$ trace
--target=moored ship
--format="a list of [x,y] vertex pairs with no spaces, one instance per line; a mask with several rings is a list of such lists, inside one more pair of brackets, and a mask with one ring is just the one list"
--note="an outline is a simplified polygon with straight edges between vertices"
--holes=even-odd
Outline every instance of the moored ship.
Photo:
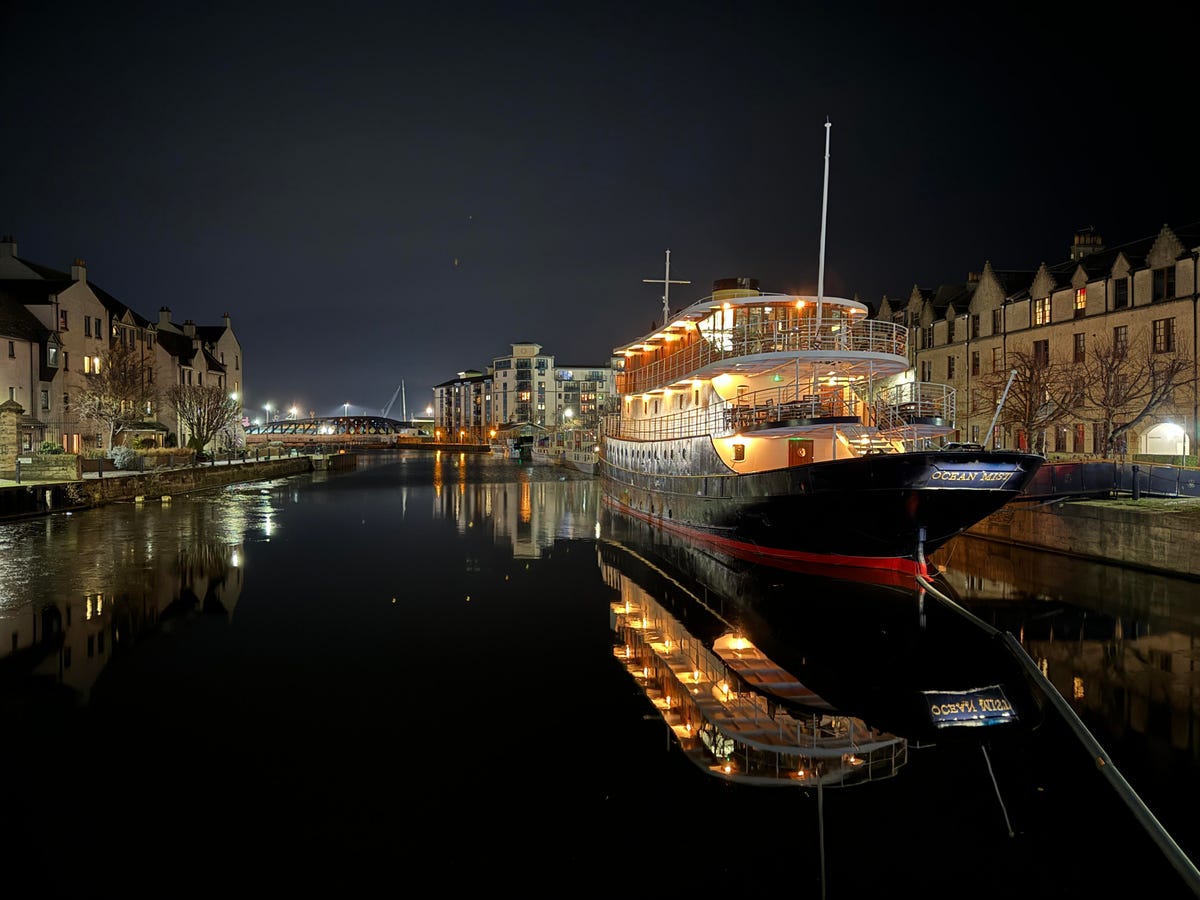
[[[908,329],[902,324],[870,318],[868,306],[856,300],[824,296],[820,277],[816,296],[764,293],[754,277],[716,280],[712,294],[672,313],[665,292],[662,325],[613,351],[622,366],[617,373],[618,408],[604,418],[599,470],[605,501],[631,515],[709,543],[728,555],[785,568],[836,564],[925,574],[925,556],[1018,495],[1044,461],[1042,456],[1015,450],[990,450],[979,444],[941,444],[955,432],[955,390],[944,384],[916,381],[908,357]],[[665,286],[671,285],[669,250]]]

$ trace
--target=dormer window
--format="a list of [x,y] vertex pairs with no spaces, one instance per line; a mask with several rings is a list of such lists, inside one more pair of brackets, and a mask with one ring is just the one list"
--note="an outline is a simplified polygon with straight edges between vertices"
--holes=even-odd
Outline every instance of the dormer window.
[[1076,289],[1074,301],[1074,318],[1080,318],[1084,316],[1086,311],[1086,300],[1087,290],[1084,286],[1083,288]]
[[58,348],[54,346],[49,346],[47,349],[47,365],[53,368],[57,368],[59,364],[58,356],[59,352]]
[[1050,324],[1051,319],[1050,314],[1050,297],[1044,297],[1033,300],[1033,325],[1045,325]]
[[1175,298],[1175,270],[1173,266],[1166,268],[1153,270],[1153,283],[1152,302],[1157,302],[1163,300]]

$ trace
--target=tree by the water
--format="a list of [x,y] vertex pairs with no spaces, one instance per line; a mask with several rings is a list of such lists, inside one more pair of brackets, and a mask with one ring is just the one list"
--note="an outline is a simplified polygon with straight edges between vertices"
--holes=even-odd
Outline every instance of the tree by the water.
[[78,416],[107,428],[108,445],[112,446],[117,435],[144,422],[147,416],[152,414],[158,397],[151,357],[145,355],[137,348],[118,344],[111,347],[88,365],[84,388],[75,394],[74,403]]
[[237,400],[221,387],[213,385],[173,385],[167,392],[168,399],[178,414],[181,424],[188,435],[187,446],[197,450],[202,450],[223,430],[236,421],[241,409]]

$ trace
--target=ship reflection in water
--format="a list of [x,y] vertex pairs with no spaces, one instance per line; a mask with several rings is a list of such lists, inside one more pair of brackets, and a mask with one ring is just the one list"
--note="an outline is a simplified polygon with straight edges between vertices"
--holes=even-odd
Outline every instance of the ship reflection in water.
[[[606,512],[599,558],[607,581],[620,592],[609,616],[617,637],[616,656],[645,689],[690,756],[702,744],[710,770],[769,783],[841,783],[892,777],[907,759],[908,742],[943,741],[983,726],[1032,727],[1041,720],[1043,705],[1016,657],[992,629],[980,628],[955,607],[951,585],[940,579],[927,584],[865,569],[857,582],[844,567],[839,578],[752,566],[615,512]],[[948,601],[943,604],[928,596],[927,588]]]
[[611,605],[610,622],[617,639],[613,653],[661,714],[684,753],[709,773],[735,781],[765,785],[833,786],[894,776],[907,760],[907,742],[900,737],[874,729],[855,716],[842,713],[762,653],[754,644],[682,587],[672,599],[693,608],[685,612],[687,625],[614,565],[610,582],[619,585],[620,597]]

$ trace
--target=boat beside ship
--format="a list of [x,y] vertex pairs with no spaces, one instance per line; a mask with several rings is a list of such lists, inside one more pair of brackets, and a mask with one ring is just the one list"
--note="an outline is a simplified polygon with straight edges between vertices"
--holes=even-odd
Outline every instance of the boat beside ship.
[[556,465],[565,467],[591,475],[595,474],[595,469],[599,456],[599,450],[596,433],[593,429],[575,426],[551,430],[537,438],[530,448],[530,458],[532,462],[547,465]]
[[[815,296],[763,292],[754,277],[715,280],[712,293],[673,313],[665,291],[661,325],[616,349],[617,408],[604,417],[598,473],[605,502],[667,530],[682,533],[732,556],[783,568],[823,563],[927,574],[925,556],[1017,497],[1043,462],[1041,455],[968,444],[943,445],[955,432],[956,395],[951,386],[917,380],[909,361],[909,330],[901,323],[872,319],[867,305],[855,300],[824,296],[821,277]],[[668,250],[665,288],[672,283]]]

